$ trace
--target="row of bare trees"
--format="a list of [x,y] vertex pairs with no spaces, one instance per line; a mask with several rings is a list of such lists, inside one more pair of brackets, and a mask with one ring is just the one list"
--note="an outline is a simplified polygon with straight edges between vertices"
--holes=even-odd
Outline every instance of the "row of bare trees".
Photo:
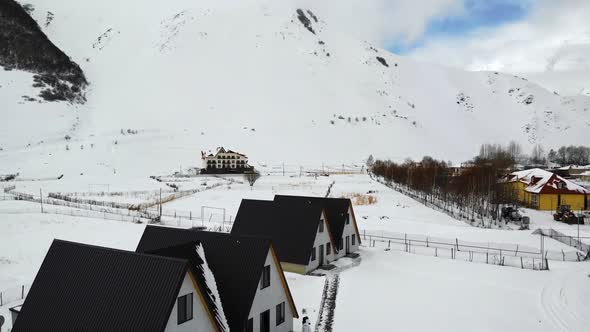
[[590,147],[580,146],[575,146],[571,145],[569,146],[563,146],[555,150],[551,149],[547,156],[549,161],[557,163],[561,165],[585,165],[590,163]]
[[499,177],[504,176],[514,163],[513,157],[502,148],[494,152],[484,153],[484,157],[479,156],[460,167],[453,167],[447,162],[425,157],[419,162],[408,160],[402,163],[398,163],[388,160],[377,160],[372,164],[371,171],[374,175],[382,177],[386,182],[398,189],[410,194],[426,203],[433,204],[449,213],[456,214],[473,222],[477,220],[491,220],[495,221],[499,219],[501,204],[517,204],[517,194],[511,187],[498,183]]

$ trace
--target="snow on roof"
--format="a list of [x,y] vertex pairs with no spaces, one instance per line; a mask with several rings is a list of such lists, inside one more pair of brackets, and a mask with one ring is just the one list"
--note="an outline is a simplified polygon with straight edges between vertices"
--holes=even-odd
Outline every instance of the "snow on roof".
[[[574,193],[589,194],[590,191],[579,185],[556,174],[540,169],[536,168],[528,170],[515,172],[511,173],[512,177],[511,181],[520,181],[528,185],[525,189],[525,191],[533,193],[541,193],[543,189],[550,188],[557,190],[558,189]],[[559,189],[558,185],[560,183],[564,183],[564,187]]]
[[582,169],[590,169],[590,165],[570,165],[566,166],[558,168],[559,170],[563,170]]
[[553,173],[539,168],[530,169],[526,170],[518,171],[511,173],[509,181],[519,181],[528,184],[530,183],[533,177],[542,178],[542,179],[552,177]]
[[581,176],[590,176],[590,171],[585,171],[585,172],[578,174]]
[[195,249],[198,255],[202,258],[203,262],[202,266],[205,282],[207,286],[211,291],[211,294],[206,294],[211,297],[211,300],[215,303],[216,307],[220,309],[217,313],[218,313],[218,321],[220,325],[220,329],[223,331],[229,331],[229,325],[223,309],[221,302],[221,298],[217,287],[217,283],[215,277],[208,264],[202,244],[198,244]]
[[217,147],[214,153],[212,150],[202,151],[202,155],[206,155],[208,157],[215,157],[220,153],[231,153],[236,154],[245,157],[247,156],[243,154],[229,149],[226,150],[225,148],[221,147]]

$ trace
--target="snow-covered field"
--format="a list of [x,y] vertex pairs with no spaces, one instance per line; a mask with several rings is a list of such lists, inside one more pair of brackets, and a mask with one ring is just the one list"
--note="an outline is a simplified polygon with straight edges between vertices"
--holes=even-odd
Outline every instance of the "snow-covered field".
[[[385,251],[383,246],[369,247],[366,240],[361,250],[362,261],[360,265],[341,272],[335,312],[335,331],[441,330],[472,331],[475,326],[484,331],[510,330],[569,331],[583,331],[590,322],[584,314],[590,310],[590,266],[588,262],[564,262],[550,261],[550,271],[536,271],[406,253],[398,250]],[[247,183],[232,182],[164,204],[164,211],[199,211],[203,205],[225,209],[227,222],[234,217],[242,198],[272,199],[273,194],[324,195],[332,182],[331,197],[370,193],[376,200],[375,204],[354,206],[360,232],[387,234],[406,233],[484,243],[516,244],[539,249],[539,238],[531,234],[534,229],[551,227],[570,233],[576,231],[576,227],[553,222],[549,213],[526,210],[532,221],[531,231],[495,230],[476,228],[427,207],[370,179],[366,174],[323,177],[270,175],[262,177],[251,190]],[[0,289],[18,293],[20,285],[31,283],[52,240],[57,238],[123,249],[133,250],[143,232],[144,224],[41,213],[39,203],[0,200]],[[314,325],[318,314],[324,281],[324,277],[302,276],[288,273],[287,277],[299,311],[305,308]],[[130,191],[149,188],[154,181],[147,178],[134,180],[118,189]],[[52,191],[85,190],[86,185],[79,184],[77,188],[66,182],[61,189],[58,182],[51,182]],[[548,238],[545,243],[547,249],[570,251],[574,249]],[[582,225],[582,234],[590,234],[590,226]],[[32,183],[16,183],[17,189],[21,186],[30,187]],[[1,308],[0,313],[6,315],[9,305]],[[300,329],[300,322],[295,322],[295,328]]]

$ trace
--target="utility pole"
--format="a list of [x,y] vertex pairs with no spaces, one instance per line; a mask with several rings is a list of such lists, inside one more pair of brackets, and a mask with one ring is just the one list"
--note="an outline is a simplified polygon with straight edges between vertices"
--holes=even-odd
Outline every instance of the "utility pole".
[[541,270],[544,270],[545,268],[545,257],[543,257],[545,252],[545,240],[543,232],[543,230],[541,230],[541,266]]
[[42,190],[40,187],[40,201],[41,213],[43,213],[43,209],[42,196],[43,198],[42,194]]
[[282,166],[282,171],[284,177],[285,175],[285,165],[283,161]]
[[[582,214],[582,210],[580,208],[580,213],[576,218],[576,224],[578,224],[578,245],[580,245],[580,219]],[[578,248],[578,250],[580,250],[583,248]]]
[[159,196],[159,212],[160,220],[161,222],[162,212],[162,190],[160,187]]

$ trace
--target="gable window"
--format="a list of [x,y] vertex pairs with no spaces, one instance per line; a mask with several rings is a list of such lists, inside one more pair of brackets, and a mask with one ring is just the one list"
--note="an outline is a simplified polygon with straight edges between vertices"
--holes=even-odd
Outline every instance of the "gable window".
[[558,182],[557,184],[557,188],[560,189],[566,188],[565,187],[565,183],[563,182]]
[[351,239],[351,244],[354,245],[355,245],[356,239],[356,234],[352,234]]
[[276,326],[278,326],[284,322],[285,320],[285,302],[283,302],[276,306]]
[[266,265],[268,266],[264,266],[261,282],[261,288],[259,289],[263,289],[266,288],[270,286],[270,265]]
[[315,261],[316,259],[316,248],[314,247],[312,248],[311,257],[311,261]]
[[339,244],[339,250],[342,250],[343,248],[343,238],[341,238],[341,240]]
[[350,216],[348,213],[346,217],[345,223],[347,226],[350,222]]
[[329,242],[327,243],[326,244],[326,255],[330,255],[331,253],[331,246]]
[[251,332],[255,331],[253,329],[254,324],[253,323],[253,318],[249,318],[251,319],[248,319],[245,330],[245,332]]
[[319,233],[323,233],[324,229],[324,224],[323,220],[320,220],[319,227],[318,233],[319,231]]
[[177,309],[178,325],[190,320],[193,318],[193,292],[188,294],[180,297],[178,299]]

